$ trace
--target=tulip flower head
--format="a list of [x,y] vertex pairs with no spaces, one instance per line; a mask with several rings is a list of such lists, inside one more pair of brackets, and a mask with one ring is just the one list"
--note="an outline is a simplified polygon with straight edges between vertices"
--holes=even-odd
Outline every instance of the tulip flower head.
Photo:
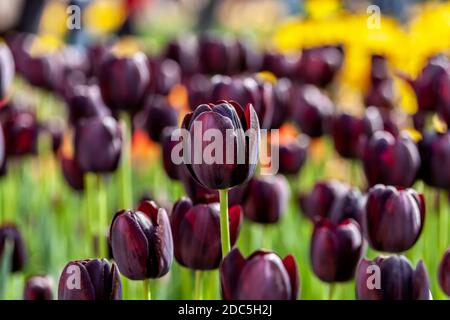
[[438,277],[439,283],[442,289],[446,294],[448,296],[450,296],[450,249],[447,249],[443,256],[439,266],[438,275]]
[[11,261],[11,272],[17,272],[23,270],[27,259],[25,245],[24,241],[21,234],[19,230],[15,225],[11,224],[4,224],[0,226],[0,261],[5,257],[6,252],[5,248],[7,243],[11,246],[12,252],[10,257]]
[[298,295],[300,281],[296,262],[293,256],[289,255],[282,259],[276,254],[268,251],[256,251],[246,259],[242,255],[239,249],[233,249],[223,260],[220,270],[220,275],[222,295],[225,300],[296,300]]
[[30,277],[26,281],[23,296],[24,300],[53,300],[53,289],[54,285],[53,280],[51,277],[44,275],[38,275]]

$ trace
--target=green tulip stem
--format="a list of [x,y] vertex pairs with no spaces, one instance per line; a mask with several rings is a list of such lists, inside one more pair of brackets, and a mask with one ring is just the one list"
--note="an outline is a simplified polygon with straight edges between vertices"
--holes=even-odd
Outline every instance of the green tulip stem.
[[229,223],[228,212],[228,189],[219,190],[220,202],[220,219],[221,235],[222,255],[222,259],[229,253],[231,249],[230,240]]
[[99,214],[98,223],[98,237],[99,253],[100,257],[105,258],[107,257],[107,249],[105,229],[108,223],[107,220],[107,191],[106,193],[104,182],[101,175],[97,175],[98,189],[97,193],[98,207],[98,216]]
[[150,300],[152,299],[151,294],[150,279],[146,279],[143,281],[144,295],[144,300]]
[[329,286],[328,296],[328,300],[333,300],[333,297],[335,289],[335,285],[334,283],[330,283]]
[[195,273],[195,294],[194,299],[197,300],[203,300],[203,272],[199,270],[196,270]]
[[92,173],[86,173],[84,178],[85,180],[85,225],[85,229],[87,240],[86,244],[87,248],[87,253],[89,256],[92,252],[93,231],[91,223],[92,223],[92,217],[94,216],[96,209],[96,203],[94,199],[94,195],[96,191],[96,175]]
[[123,133],[123,146],[120,165],[120,173],[121,199],[122,203],[121,204],[122,209],[132,209],[132,183],[131,160],[131,138],[132,140],[131,132],[132,130],[131,125],[131,121],[130,117],[127,113],[123,112],[121,115],[121,122]]
[[269,225],[263,225],[263,244],[264,248],[269,249],[271,249],[272,245],[272,231]]

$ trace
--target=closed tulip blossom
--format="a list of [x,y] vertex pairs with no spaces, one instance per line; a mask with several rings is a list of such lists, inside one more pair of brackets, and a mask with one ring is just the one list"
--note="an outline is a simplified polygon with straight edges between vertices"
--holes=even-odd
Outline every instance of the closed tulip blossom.
[[226,37],[218,37],[212,34],[204,34],[199,39],[199,57],[201,72],[209,74],[220,74],[231,75],[237,71],[239,64],[239,50],[234,39]]
[[362,259],[358,266],[355,279],[356,285],[356,295],[358,300],[432,300],[431,296],[428,273],[421,259],[417,264],[415,270],[408,259],[404,256],[398,255],[386,257],[376,257],[373,261]]
[[388,65],[387,60],[383,55],[379,55],[375,54],[371,58],[370,84],[369,88],[364,97],[364,102],[367,107],[372,106],[387,109],[392,109],[395,103],[394,84],[393,80],[389,73]]
[[0,42],[0,107],[4,105],[9,94],[10,87],[13,81],[14,76],[15,72],[15,67],[13,57],[11,52],[6,44]]
[[330,210],[328,216],[331,221],[336,224],[341,222],[346,219],[352,219],[356,221],[360,225],[361,229],[365,230],[365,206],[366,198],[358,189],[354,188],[350,188],[347,192],[340,197],[336,198],[332,205]]
[[378,183],[406,187],[410,187],[414,182],[417,176],[418,171],[420,167],[420,156],[416,145],[410,137],[404,134],[399,137],[395,137],[391,134],[385,131],[380,131],[375,133],[365,144],[363,148],[362,159],[364,171],[370,187]]
[[[176,202],[172,210],[171,218],[171,223],[174,245],[174,252],[176,260],[182,265],[195,270],[210,270],[218,268],[222,258],[220,230],[220,211],[218,202],[193,204],[189,198],[183,198]],[[242,210],[240,206],[236,205],[229,209],[230,242],[232,247],[235,243],[239,233],[242,221]]]
[[281,78],[276,81],[273,88],[273,113],[270,128],[277,129],[281,127],[290,117],[291,109],[290,111],[291,103],[291,92],[293,87],[292,83],[289,79],[285,78]]
[[445,292],[447,296],[450,296],[450,249],[447,249],[447,250],[444,254],[440,263],[438,271],[438,278],[441,289]]
[[81,169],[85,172],[103,173],[115,171],[118,165],[121,156],[122,140],[122,131],[120,125],[114,118],[108,116],[101,118],[92,118],[84,119],[78,122],[75,128],[75,136],[74,140],[75,148],[75,158]]
[[117,213],[113,219],[110,230],[110,244],[112,248],[113,256],[121,273],[128,278],[134,280],[142,280],[150,278],[160,278],[168,272],[173,260],[173,245],[172,236],[169,219],[166,210],[158,207],[153,201],[142,201],[137,210],[138,211],[122,210]]
[[60,163],[63,175],[68,185],[76,191],[80,191],[84,190],[84,172],[80,167],[75,159],[64,156],[60,157]]
[[0,261],[5,257],[5,252],[6,244],[8,243],[12,253],[9,258],[11,259],[9,271],[14,272],[22,271],[25,265],[27,258],[24,240],[19,230],[16,225],[7,223],[7,224],[0,225]]
[[23,300],[53,300],[53,289],[54,285],[53,280],[51,277],[44,275],[38,275],[30,277],[26,281],[23,296]]
[[198,71],[199,63],[198,47],[198,43],[195,37],[189,37],[183,36],[169,41],[165,50],[164,56],[169,59],[176,61],[180,67],[183,75],[189,76],[196,73]]
[[329,220],[324,218],[315,223],[314,229],[311,241],[310,252],[311,262],[313,271],[322,281],[330,283],[347,281],[352,279],[354,275],[356,267],[362,255],[364,247],[364,239],[359,224],[352,219],[346,219],[336,225]]
[[[194,179],[206,188],[213,189],[228,189],[247,182],[253,176],[258,160],[259,134],[259,123],[255,112],[251,104],[246,105],[245,111],[238,103],[222,101],[216,104],[202,105],[196,108],[194,112],[185,116],[182,127],[188,131],[190,135],[191,145],[184,148],[184,159],[186,159],[186,153],[190,154],[186,166]],[[219,132],[223,143],[219,145],[214,155],[206,152],[211,148],[210,143],[206,142],[203,134],[212,128],[214,133]],[[197,155],[204,158],[200,161],[196,160]],[[194,140],[199,135],[203,141]],[[230,159],[231,150],[234,150],[232,159]]]
[[292,56],[277,52],[266,52],[263,57],[262,67],[262,71],[268,71],[272,73],[277,77],[291,77],[295,71],[295,69],[298,63],[298,56]]
[[420,176],[426,184],[437,188],[448,189],[450,188],[450,173],[446,170],[442,170],[442,165],[450,162],[450,133],[427,132],[423,134],[423,139],[418,143],[421,159]]
[[265,224],[276,223],[281,217],[284,214],[288,204],[289,196],[289,186],[285,177],[280,175],[268,176],[255,177],[248,183],[247,196],[244,205],[244,213],[247,218],[255,222]]
[[207,103],[211,101],[212,82],[208,76],[201,74],[195,74],[185,80],[184,84],[187,90],[188,96],[189,107],[192,111],[196,109],[199,105]]
[[62,271],[59,281],[58,292],[58,300],[122,300],[122,290],[120,274],[115,263],[109,264],[106,259],[87,259],[85,260],[77,260],[69,262]]
[[160,142],[161,136],[162,131],[167,127],[173,126],[177,126],[178,122],[178,113],[176,110],[168,101],[164,96],[156,95],[149,97],[144,108],[144,125],[147,132],[152,140],[156,142]]
[[299,134],[296,138],[292,140],[285,143],[280,143],[279,148],[279,173],[286,175],[295,175],[299,173],[305,162],[307,157],[310,140],[306,135]]
[[305,85],[293,89],[292,98],[292,118],[299,126],[302,132],[313,138],[319,137],[329,130],[330,121],[332,114],[334,111],[334,105],[330,98],[318,88],[312,85]]
[[178,128],[176,127],[170,126],[163,129],[161,133],[160,141],[162,150],[162,154],[163,166],[166,173],[171,179],[176,180],[180,180],[180,170],[182,165],[176,164],[172,161],[172,152],[174,148],[178,142],[176,141],[172,141],[171,137],[173,132]]
[[392,186],[376,185],[369,190],[366,205],[366,213],[368,237],[371,245],[374,249],[381,251],[398,253],[408,250],[415,244],[419,237],[423,227],[425,216],[425,204],[423,195],[411,189],[407,189],[399,190]]
[[150,75],[147,66],[147,58],[143,52],[137,52],[130,54],[122,54],[114,49],[103,56],[99,69],[98,79],[103,99],[108,107],[115,111],[123,110],[132,112],[136,112],[142,105],[145,94],[150,81]]
[[149,93],[167,95],[173,87],[181,82],[181,73],[180,66],[174,61],[169,59],[153,58],[148,58],[148,62],[149,74],[151,74],[149,86]]
[[282,259],[275,253],[268,251],[256,251],[246,259],[242,255],[239,249],[234,249],[224,259],[220,269],[220,277],[223,299],[228,300],[296,300],[298,295],[300,283],[297,264],[293,256],[289,255]]

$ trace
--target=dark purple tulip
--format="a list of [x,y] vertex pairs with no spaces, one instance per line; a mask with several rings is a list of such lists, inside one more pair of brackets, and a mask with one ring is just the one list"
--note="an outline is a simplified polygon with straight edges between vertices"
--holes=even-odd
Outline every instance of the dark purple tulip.
[[114,110],[125,110],[135,112],[141,107],[143,99],[150,82],[150,74],[147,67],[147,58],[143,52],[137,52],[129,56],[117,56],[112,52],[105,54],[100,65],[98,78],[101,91],[104,100],[107,106]]
[[9,90],[13,80],[15,72],[15,67],[13,57],[11,52],[7,45],[3,43],[0,43],[0,107],[2,106],[3,102],[7,97],[9,93]]
[[239,50],[234,39],[223,37],[219,38],[211,34],[204,34],[199,39],[199,58],[202,72],[209,74],[221,74],[230,75],[236,72],[239,64]]
[[291,109],[290,111],[291,101],[291,96],[292,84],[290,80],[286,78],[282,78],[277,81],[273,87],[273,109],[272,120],[270,128],[277,129],[281,127],[290,117]]
[[393,81],[389,73],[388,66],[386,58],[382,55],[376,55],[376,54],[371,56],[370,86],[364,98],[364,102],[366,106],[375,106],[380,108],[391,109],[394,107],[395,99],[394,92]]
[[378,183],[406,187],[410,187],[415,181],[420,165],[420,156],[416,145],[410,137],[406,135],[402,135],[396,138],[386,131],[378,131],[366,142],[363,148],[362,159],[364,171],[370,187]]
[[342,196],[337,198],[333,203],[329,212],[328,216],[332,223],[336,224],[340,223],[346,219],[352,219],[359,223],[365,234],[365,203],[366,199],[357,188],[351,188]]
[[316,220],[317,218],[328,217],[333,206],[336,201],[344,196],[349,190],[349,186],[338,181],[333,180],[331,181],[327,181],[317,182],[314,186],[311,192],[307,195],[302,195],[300,199],[300,205],[304,214],[312,220]]
[[341,157],[352,159],[359,157],[360,153],[361,140],[366,131],[364,119],[361,119],[346,113],[342,113],[342,114],[335,116],[332,121],[331,131],[333,139],[335,149]]
[[281,174],[276,176],[264,176],[252,178],[248,184],[247,194],[244,206],[244,211],[245,217],[255,222],[265,224],[276,223],[281,217],[284,214],[288,204],[290,190],[287,180]]
[[330,98],[318,88],[312,85],[304,85],[293,89],[292,100],[292,115],[293,119],[299,126],[302,132],[313,138],[322,136],[328,129],[329,121],[334,110],[334,105]]
[[159,95],[155,95],[149,97],[145,105],[144,110],[144,116],[145,120],[144,126],[151,139],[156,142],[160,142],[162,132],[166,127],[177,126],[178,124],[178,113],[174,107],[170,104],[166,97]]
[[202,74],[196,74],[186,79],[184,83],[188,92],[189,107],[193,112],[196,107],[202,104],[208,103],[211,99],[211,95],[212,85],[210,77]]
[[94,117],[98,117],[99,118],[110,115],[110,111],[105,104],[102,99],[99,87],[96,85],[86,86],[88,85],[77,85],[72,89],[70,94],[68,95],[67,102],[69,114],[69,121],[72,125],[76,125],[77,122],[82,119]]
[[441,289],[445,292],[447,296],[450,296],[450,247],[445,253],[440,263],[438,273],[438,278]]
[[52,278],[48,276],[44,275],[38,275],[36,276],[29,277],[26,281],[23,296],[23,300],[53,300],[53,291],[54,283]]
[[110,52],[111,48],[111,43],[105,43],[97,42],[92,45],[87,49],[87,53],[90,64],[89,76],[93,77],[98,78],[99,76],[102,60],[103,61],[104,56],[105,56]]
[[[195,111],[186,115],[183,121],[182,128],[189,131],[192,143],[182,150],[191,154],[184,157],[191,163],[184,163],[194,179],[205,187],[211,189],[227,189],[248,182],[254,173],[258,162],[259,134],[259,124],[257,116],[251,104],[247,104],[245,110],[238,104],[234,102],[221,101],[216,104],[202,105],[198,106]],[[194,141],[195,131],[203,138],[204,132],[210,129],[219,130],[222,136],[223,145],[221,159],[217,154],[215,159],[201,159],[200,164],[196,164],[194,160],[195,155],[195,143],[200,143],[201,155],[205,155],[204,150],[210,143],[203,141]],[[226,160],[229,148],[234,150],[234,158]],[[227,131],[233,133],[233,136],[227,138]],[[206,162],[212,160],[211,165]]]
[[11,267],[10,271],[15,272],[22,271],[25,265],[26,259],[27,261],[25,246],[22,236],[17,227],[13,224],[6,224],[0,225],[0,260],[4,257],[4,253],[6,241],[13,246],[12,251]]
[[35,113],[32,111],[17,107],[11,103],[0,109],[0,121],[2,124],[6,147],[6,154],[9,156],[20,156],[32,154],[36,154],[37,150],[37,144],[39,129]]
[[450,189],[450,173],[446,170],[442,170],[442,166],[450,163],[450,133],[427,132],[423,134],[423,139],[418,143],[421,160],[420,176],[424,182],[431,186],[444,189]]
[[277,78],[286,77],[290,77],[293,73],[298,62],[299,58],[298,56],[292,56],[274,52],[266,52],[263,57],[262,67],[262,71],[268,71],[274,74]]
[[113,219],[110,231],[110,242],[114,258],[122,274],[128,278],[134,280],[143,280],[147,278],[158,278],[163,276],[168,272],[173,260],[173,245],[172,236],[169,219],[166,210],[158,207],[153,201],[143,201],[139,206],[138,211],[122,210],[117,213]]
[[107,116],[102,118],[90,118],[84,119],[78,122],[75,128],[75,158],[83,172],[89,172],[102,173],[115,171],[118,165],[121,156],[122,140],[122,133],[121,128],[116,120],[111,117]]
[[188,76],[195,74],[198,70],[199,62],[198,49],[198,45],[197,40],[193,37],[180,37],[169,42],[166,47],[164,56],[169,59],[176,61],[179,65],[181,69],[183,75]]
[[122,290],[120,274],[115,263],[109,264],[106,259],[87,259],[85,260],[77,260],[69,262],[65,267],[60,276],[58,290],[58,300],[122,300]]
[[53,55],[31,56],[33,55],[28,54],[24,63],[27,67],[22,71],[23,75],[28,81],[32,85],[42,89],[51,90],[55,89],[56,81],[58,74],[61,70],[61,65],[59,60]]
[[[373,261],[362,259],[358,266],[356,273],[356,295],[358,300],[428,300],[432,299],[430,291],[428,274],[424,264],[421,260],[417,263],[416,269],[414,269],[409,261],[406,257],[396,255],[387,257],[376,257]],[[375,279],[379,276],[379,282]]]
[[256,251],[246,259],[242,255],[239,249],[233,249],[223,260],[220,270],[220,276],[223,299],[228,300],[296,300],[298,295],[299,287],[299,278],[297,265],[293,256],[289,255],[282,259],[275,253],[268,251]]
[[325,218],[315,223],[310,249],[310,253],[312,268],[314,272],[322,281],[329,282],[338,282],[347,281],[353,278],[356,267],[362,255],[364,246],[364,241],[360,227],[358,223],[351,219],[344,220],[338,224],[334,224],[329,220]]
[[182,164],[176,165],[172,160],[172,151],[175,146],[180,142],[176,141],[172,141],[171,137],[173,132],[177,127],[170,126],[172,127],[165,127],[161,134],[160,140],[162,151],[163,166],[166,173],[171,179],[176,180],[180,180],[180,170],[182,170],[181,166]]
[[151,93],[165,95],[169,94],[170,90],[177,84],[181,83],[181,71],[179,65],[175,61],[168,59],[148,58],[148,63],[149,73],[153,76],[150,78],[149,91]]
[[62,156],[60,160],[61,167],[63,175],[66,181],[70,187],[77,191],[81,191],[84,190],[84,173],[78,164],[75,159]]
[[238,39],[236,43],[238,51],[239,57],[239,61],[238,70],[242,72],[246,72],[251,73],[260,70],[262,63],[262,55],[252,46],[250,42],[242,39]]
[[[172,210],[171,218],[171,223],[174,245],[174,252],[176,260],[182,265],[191,269],[200,270],[210,270],[218,268],[222,259],[220,231],[220,210],[218,202],[194,205],[189,198],[183,198],[176,202]],[[238,237],[242,221],[242,210],[240,206],[236,205],[229,209],[230,242],[233,247]]]
[[306,160],[310,141],[309,137],[305,135],[300,134],[296,139],[287,143],[281,143],[279,146],[279,173],[286,175],[294,175],[298,174]]
[[409,249],[415,244],[419,237],[423,227],[425,216],[425,204],[423,195],[411,189],[407,189],[399,190],[392,186],[376,185],[369,190],[366,205],[366,214],[368,237],[373,248],[380,251],[397,253],[405,251]]
[[331,82],[343,64],[344,54],[342,46],[334,46],[326,45],[328,46],[323,46],[308,48],[303,50],[297,68],[297,77],[305,83],[313,84],[320,87],[325,87]]

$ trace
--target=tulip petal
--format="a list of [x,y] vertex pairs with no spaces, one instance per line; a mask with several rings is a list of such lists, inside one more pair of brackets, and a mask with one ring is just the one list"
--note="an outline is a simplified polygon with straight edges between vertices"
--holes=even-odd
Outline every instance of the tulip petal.
[[230,237],[230,241],[232,246],[236,243],[240,230],[241,225],[243,220],[242,207],[239,205],[233,205],[229,210],[229,215]]
[[412,277],[413,287],[413,300],[432,300],[430,289],[428,273],[424,264],[421,259],[417,264],[416,269],[415,269]]
[[292,293],[291,300],[296,300],[298,295],[300,283],[300,280],[298,272],[298,268],[295,259],[292,255],[287,255],[282,261],[288,273],[290,280]]
[[236,299],[235,293],[235,289],[237,286],[237,282],[239,278],[240,274],[246,263],[246,261],[239,250],[236,248],[231,250],[229,254],[224,258],[220,267],[220,275],[222,295],[223,299],[228,300],[232,300]]

